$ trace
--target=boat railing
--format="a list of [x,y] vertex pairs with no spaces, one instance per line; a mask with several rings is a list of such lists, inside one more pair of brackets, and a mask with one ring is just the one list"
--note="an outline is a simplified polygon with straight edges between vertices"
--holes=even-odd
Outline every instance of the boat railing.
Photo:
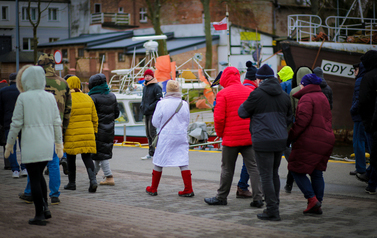
[[295,36],[297,41],[299,41],[303,38],[307,38],[309,34],[309,37],[311,41],[312,36],[315,36],[318,28],[322,26],[322,21],[320,17],[316,15],[300,14],[296,15],[289,15],[288,18],[288,36],[293,38]]
[[288,15],[288,36],[292,38],[296,38],[297,42],[307,39],[311,42],[318,35],[320,28],[326,33],[329,41],[340,42],[344,42],[349,41],[348,37],[356,32],[360,37],[369,38],[369,39],[364,41],[373,44],[373,33],[377,33],[377,29],[374,29],[377,23],[377,19],[371,18],[346,17],[338,16],[330,16],[326,18],[324,26],[322,25],[322,21],[320,17],[316,15],[300,14],[296,15]]

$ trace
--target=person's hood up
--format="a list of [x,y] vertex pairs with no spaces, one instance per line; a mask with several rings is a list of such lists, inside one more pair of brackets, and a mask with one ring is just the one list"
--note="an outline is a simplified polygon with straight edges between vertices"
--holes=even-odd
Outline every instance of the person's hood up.
[[224,87],[225,88],[234,84],[241,84],[240,78],[240,74],[237,68],[233,67],[226,67],[223,72],[220,79],[220,85]]
[[370,50],[367,52],[362,56],[361,57],[361,61],[363,64],[365,68],[365,71],[368,72],[375,68],[377,68],[377,51],[375,50]]
[[80,79],[76,76],[72,76],[68,78],[67,81],[68,85],[71,90],[77,89],[81,89],[81,83]]
[[282,93],[283,91],[277,78],[273,77],[271,77],[264,80],[259,84],[258,88],[262,90],[268,94],[272,96],[276,96]]
[[100,85],[104,83],[106,83],[106,76],[103,74],[99,73],[94,75],[89,78],[89,90],[90,90],[94,87]]
[[51,54],[42,53],[39,58],[37,64],[38,65],[43,67],[46,76],[50,77],[55,75],[55,71],[54,69],[55,61],[53,55]]
[[295,73],[292,80],[292,89],[300,85],[301,83],[302,78],[307,74],[312,74],[313,72],[309,67],[305,66],[302,66],[298,68]]
[[318,76],[318,77],[322,79],[321,84],[320,82],[320,87],[322,88],[326,88],[327,84],[326,80],[325,80],[323,75],[323,71],[320,67],[316,67],[313,71],[314,74]]
[[46,81],[45,80],[45,73],[43,69],[39,66],[26,65],[20,69],[18,75],[17,73],[16,81],[17,87],[20,92],[25,92],[31,90],[44,90],[45,88]]
[[366,71],[363,63],[361,61],[359,64],[359,72],[357,76],[357,78],[363,77],[365,75]]
[[284,82],[285,82],[293,78],[294,73],[291,67],[289,66],[285,66],[277,73],[279,76],[281,81]]

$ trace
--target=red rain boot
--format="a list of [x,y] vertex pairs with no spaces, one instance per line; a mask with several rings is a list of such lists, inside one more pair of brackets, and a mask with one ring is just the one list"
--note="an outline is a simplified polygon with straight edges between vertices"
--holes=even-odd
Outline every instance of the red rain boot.
[[316,196],[313,197],[308,199],[308,203],[307,210],[306,208],[303,212],[304,214],[309,213],[313,213],[313,211],[317,210],[320,206],[321,208],[321,203],[317,200]]
[[159,184],[162,173],[162,170],[161,172],[153,170],[152,175],[152,184],[146,188],[146,191],[149,195],[154,196],[158,195],[157,193],[157,189]]
[[184,191],[179,191],[178,194],[179,196],[186,197],[193,197],[194,195],[193,189],[192,188],[191,171],[189,170],[183,170],[185,171],[181,171],[182,176],[183,180],[185,186]]

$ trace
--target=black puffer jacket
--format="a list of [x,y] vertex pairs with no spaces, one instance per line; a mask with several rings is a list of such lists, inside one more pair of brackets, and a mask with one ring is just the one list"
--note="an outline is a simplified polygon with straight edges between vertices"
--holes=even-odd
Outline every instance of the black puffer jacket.
[[253,147],[255,151],[282,151],[286,148],[286,144],[288,137],[287,127],[293,122],[290,98],[282,89],[277,79],[273,77],[264,80],[253,92],[251,92],[248,98],[238,109],[238,115],[242,118],[251,118],[250,125],[250,130],[252,137]]
[[[364,76],[361,81],[359,95],[359,113],[362,119],[364,127],[365,127],[365,131],[369,132],[373,132],[372,125],[372,120],[375,109],[375,107],[377,96],[377,51],[373,50],[370,50],[361,57],[361,60],[364,66],[366,72]],[[375,131],[377,131],[377,127],[375,125]]]
[[[114,135],[114,121],[119,115],[119,109],[117,101],[115,95],[110,92],[107,94],[95,93],[90,95],[95,105],[97,111],[98,119],[98,132],[96,135],[96,140],[97,154],[93,154],[92,157],[93,160],[106,160],[112,158],[112,154]],[[105,75],[101,74],[97,74],[92,76],[89,80],[89,90],[96,86],[106,83],[106,79]]]
[[162,89],[159,85],[158,83],[152,83],[143,87],[143,93],[141,105],[141,109],[144,115],[153,115],[154,112],[158,101],[162,98]]
[[322,81],[320,85],[322,91],[327,98],[329,102],[331,111],[333,107],[333,93],[331,87],[329,86],[324,78],[322,69],[320,67],[316,67],[313,71],[316,75],[322,79]]

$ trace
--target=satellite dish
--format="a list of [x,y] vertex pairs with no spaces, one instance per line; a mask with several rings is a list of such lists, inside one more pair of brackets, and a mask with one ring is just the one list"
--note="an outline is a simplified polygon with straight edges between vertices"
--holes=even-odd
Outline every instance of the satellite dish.
[[165,35],[157,35],[153,36],[146,36],[132,37],[132,41],[140,41],[155,40],[162,40],[167,39],[167,36]]
[[195,53],[194,56],[195,59],[199,61],[202,61],[203,57],[202,54],[198,53]]

